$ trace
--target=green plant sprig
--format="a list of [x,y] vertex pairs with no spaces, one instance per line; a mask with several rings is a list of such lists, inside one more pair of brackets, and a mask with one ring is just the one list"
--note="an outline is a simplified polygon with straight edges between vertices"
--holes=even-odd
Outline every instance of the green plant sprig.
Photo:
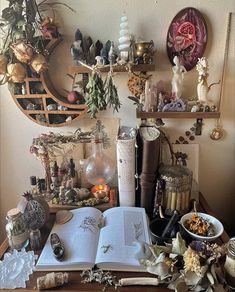
[[100,75],[96,72],[89,76],[89,80],[87,85],[86,87],[87,91],[86,98],[86,102],[85,102],[88,107],[88,113],[91,118],[96,118],[96,115],[98,112],[106,109],[107,105],[105,98],[105,94],[104,85],[103,81]]
[[106,102],[108,106],[113,108],[113,113],[114,111],[118,112],[121,106],[121,104],[118,95],[117,88],[114,83],[113,81],[113,77],[110,75],[109,74],[105,82],[105,94]]

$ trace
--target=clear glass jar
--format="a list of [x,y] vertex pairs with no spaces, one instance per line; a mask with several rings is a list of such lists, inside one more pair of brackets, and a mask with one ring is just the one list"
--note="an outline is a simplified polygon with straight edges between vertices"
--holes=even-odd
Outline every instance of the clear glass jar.
[[235,237],[234,237],[230,239],[228,243],[227,252],[226,258],[224,266],[225,272],[225,279],[229,287],[233,290],[235,290]]
[[8,211],[6,219],[7,221],[6,227],[6,231],[10,247],[13,249],[15,249],[19,250],[28,245],[29,241],[29,231],[23,216],[23,213],[17,208],[15,208]]
[[92,183],[94,185],[104,185],[110,181],[113,177],[116,171],[115,162],[104,153],[103,144],[103,140],[104,138],[102,133],[97,133],[93,140],[93,154],[89,157],[88,157],[86,161],[85,172],[88,182]]

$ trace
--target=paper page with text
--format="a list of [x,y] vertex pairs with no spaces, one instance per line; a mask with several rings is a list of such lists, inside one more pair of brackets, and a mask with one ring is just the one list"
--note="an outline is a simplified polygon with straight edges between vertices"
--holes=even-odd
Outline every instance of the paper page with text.
[[78,270],[90,268],[94,266],[100,230],[99,225],[102,214],[102,212],[95,208],[90,207],[80,208],[81,209],[72,210],[73,216],[71,220],[66,223],[61,225],[55,224],[52,229],[51,233],[57,233],[61,240],[65,248],[65,256],[63,260],[59,262],[54,257],[50,243],[50,235],[49,236],[41,254],[38,261],[36,265],[36,270],[59,270],[63,271],[68,270]]
[[96,258],[96,263],[100,268],[113,270],[134,271],[142,271],[146,269],[139,264],[138,260],[135,259],[136,248],[134,242],[138,241],[143,242],[150,243],[150,239],[149,235],[145,209],[133,207],[118,207],[107,210],[103,214],[105,222],[105,226],[101,229]]

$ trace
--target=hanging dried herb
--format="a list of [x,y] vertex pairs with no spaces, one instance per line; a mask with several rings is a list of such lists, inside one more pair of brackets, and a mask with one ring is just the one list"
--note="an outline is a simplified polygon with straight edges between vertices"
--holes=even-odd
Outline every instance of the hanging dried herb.
[[88,83],[86,87],[87,91],[86,98],[86,104],[88,107],[88,113],[91,118],[96,118],[96,114],[100,111],[105,110],[107,106],[105,95],[104,85],[103,81],[101,77],[98,73],[95,73],[91,75],[90,74]]
[[105,82],[105,94],[106,102],[108,106],[113,108],[113,111],[117,111],[118,112],[121,106],[121,104],[118,95],[117,91],[117,87],[115,85],[113,81],[113,77],[109,74]]

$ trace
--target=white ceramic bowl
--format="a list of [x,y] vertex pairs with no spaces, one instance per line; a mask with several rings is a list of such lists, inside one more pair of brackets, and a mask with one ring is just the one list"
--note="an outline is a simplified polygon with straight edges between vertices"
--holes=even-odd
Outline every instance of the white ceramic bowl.
[[188,213],[183,216],[182,217],[180,221],[181,224],[185,231],[193,238],[197,240],[213,241],[214,240],[220,236],[221,236],[224,230],[222,223],[216,218],[210,215],[203,213],[198,212],[197,214],[204,219],[213,224],[215,232],[216,233],[212,236],[204,236],[198,235],[194,233],[189,231],[185,226],[185,222],[190,219],[191,219],[193,214],[196,214],[192,212],[193,213]]

